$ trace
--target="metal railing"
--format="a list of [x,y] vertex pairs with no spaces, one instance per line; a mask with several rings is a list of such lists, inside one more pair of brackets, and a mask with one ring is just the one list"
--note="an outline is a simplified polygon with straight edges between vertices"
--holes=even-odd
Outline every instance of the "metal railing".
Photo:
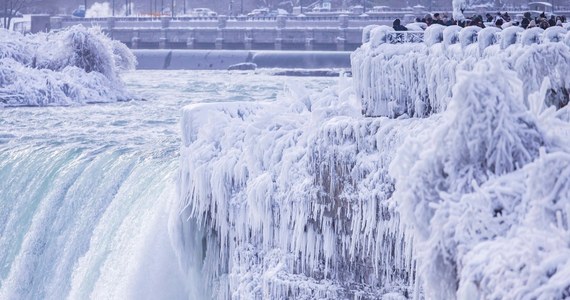
[[424,32],[422,31],[405,31],[401,32],[391,32],[386,35],[386,42],[390,44],[414,43],[423,43],[424,41]]

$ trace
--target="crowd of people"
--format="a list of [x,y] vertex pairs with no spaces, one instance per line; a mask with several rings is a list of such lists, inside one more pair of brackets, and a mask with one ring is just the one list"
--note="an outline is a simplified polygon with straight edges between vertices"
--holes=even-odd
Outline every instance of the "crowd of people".
[[[482,28],[489,26],[493,26],[502,29],[512,26],[519,26],[525,29],[536,27],[539,27],[545,29],[554,26],[563,26],[562,24],[566,22],[566,16],[553,16],[547,17],[544,12],[536,17],[532,17],[531,13],[529,12],[524,13],[523,17],[519,22],[512,19],[508,12],[502,13],[498,12],[495,16],[488,13],[484,17],[480,15],[474,15],[470,18],[462,20],[455,20],[446,14],[435,13],[433,14],[428,14],[423,18],[416,18],[415,21],[424,23],[428,26],[434,24],[438,24],[446,26],[457,25],[462,27],[473,26],[478,26]],[[406,27],[401,25],[401,19],[396,19],[393,23],[394,30],[399,31],[408,31]]]

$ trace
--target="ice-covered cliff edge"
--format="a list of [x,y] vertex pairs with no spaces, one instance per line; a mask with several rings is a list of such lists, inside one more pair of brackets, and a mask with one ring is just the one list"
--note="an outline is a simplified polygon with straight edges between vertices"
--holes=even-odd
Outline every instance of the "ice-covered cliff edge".
[[[482,48],[496,55],[474,56],[482,50],[467,43],[384,47],[393,53],[405,47],[425,53],[423,65],[414,60],[391,56],[371,45],[375,37],[352,57],[365,69],[352,80],[342,79],[340,86],[312,95],[294,89],[273,103],[202,104],[184,107],[182,124],[183,138],[179,184],[180,213],[177,222],[177,243],[188,250],[180,254],[184,264],[202,265],[213,299],[342,299],[351,298],[374,299],[460,299],[515,298],[562,299],[570,295],[570,234],[567,227],[570,210],[570,110],[558,93],[567,88],[568,46],[560,42],[510,45],[505,34],[505,48],[498,44]],[[398,119],[364,117],[362,111],[385,103],[375,101],[380,88],[413,101],[386,107],[421,107],[415,112],[404,110]],[[435,80],[438,67],[443,74],[430,88],[443,98],[416,97],[414,83],[421,73],[416,67],[434,70],[428,80]],[[442,32],[440,36],[460,40],[457,32]],[[407,75],[387,79],[379,75],[392,76],[398,72]],[[365,63],[377,58],[387,65]],[[408,118],[407,113],[425,118]]]
[[0,29],[0,92],[0,106],[26,106],[71,105],[80,103],[99,102],[108,102],[126,100],[131,97],[127,91],[118,75],[120,71],[134,69],[136,62],[135,58],[126,46],[105,36],[99,29],[94,28],[88,29],[82,26],[75,26],[58,32],[42,33],[31,35],[24,35],[6,30]]
[[[372,299],[392,291],[410,295],[414,266],[410,250],[411,238],[400,229],[397,215],[388,201],[394,190],[387,168],[404,136],[423,133],[437,118],[412,120],[365,119],[361,116],[359,106],[349,89],[338,87],[316,95],[307,95],[302,91],[288,95],[273,103],[243,103],[201,104],[184,108],[182,124],[184,133],[179,184],[182,218],[179,225],[184,227],[194,223],[203,228],[204,240],[190,248],[188,252],[204,251],[198,263],[203,265],[217,299],[281,298],[292,297],[301,299],[362,297]],[[185,236],[183,244],[191,243],[189,236]]]
[[449,26],[434,25],[427,28],[424,34],[424,43],[389,44],[386,40],[386,36],[394,32],[392,28],[384,26],[373,27],[369,33],[369,41],[352,54],[352,69],[356,93],[361,98],[363,105],[363,113],[368,116],[384,116],[393,117],[405,114],[412,116],[425,116],[445,110],[452,96],[458,72],[464,70],[472,70],[477,62],[493,58],[505,69],[516,71],[510,76],[517,76],[523,83],[525,103],[529,94],[538,91],[545,76],[550,78],[552,88],[547,101],[560,107],[568,102],[570,87],[570,79],[566,74],[570,73],[570,34],[563,27],[551,27],[546,30],[535,28],[524,31],[521,27],[511,27],[501,31],[497,28],[489,28]]

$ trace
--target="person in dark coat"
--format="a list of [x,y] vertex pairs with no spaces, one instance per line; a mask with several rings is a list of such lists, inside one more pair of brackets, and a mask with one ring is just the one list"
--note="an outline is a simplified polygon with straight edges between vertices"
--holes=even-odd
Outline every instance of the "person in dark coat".
[[393,29],[396,31],[406,31],[409,30],[405,27],[401,25],[401,23],[400,19],[396,19],[395,21],[394,19],[393,25]]
[[521,22],[521,26],[523,29],[527,29],[528,25],[529,27],[530,20],[526,18],[523,18]]
[[551,17],[548,21],[550,27],[556,26],[556,19],[554,15],[551,15]]
[[485,24],[484,26],[482,19],[478,17],[475,17],[471,22],[470,26],[477,26],[481,28],[485,28]]
[[432,16],[434,16],[434,22],[432,23],[436,24],[445,25],[439,13],[436,13]]
[[500,29],[502,29],[502,25],[504,24],[503,19],[499,19],[495,22],[495,26]]
[[521,21],[521,27],[525,29],[527,28],[529,24],[532,19],[531,17],[531,13],[529,12],[525,12],[523,16],[524,16],[522,20]]

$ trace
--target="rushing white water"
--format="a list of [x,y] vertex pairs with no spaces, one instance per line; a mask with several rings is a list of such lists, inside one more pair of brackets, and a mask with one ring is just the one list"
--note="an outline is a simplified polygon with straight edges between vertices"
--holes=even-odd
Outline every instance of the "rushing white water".
[[176,255],[184,245],[171,245],[170,234],[180,234],[175,227],[168,226],[171,212],[170,205],[176,196],[175,181],[180,146],[179,119],[181,106],[194,102],[273,100],[288,85],[302,86],[316,90],[332,84],[336,80],[330,78],[312,79],[220,72],[176,72],[138,71],[124,75],[128,88],[146,100],[70,107],[20,107],[0,109],[0,250],[0,299],[196,299],[201,297],[200,274],[183,274],[179,269]]

